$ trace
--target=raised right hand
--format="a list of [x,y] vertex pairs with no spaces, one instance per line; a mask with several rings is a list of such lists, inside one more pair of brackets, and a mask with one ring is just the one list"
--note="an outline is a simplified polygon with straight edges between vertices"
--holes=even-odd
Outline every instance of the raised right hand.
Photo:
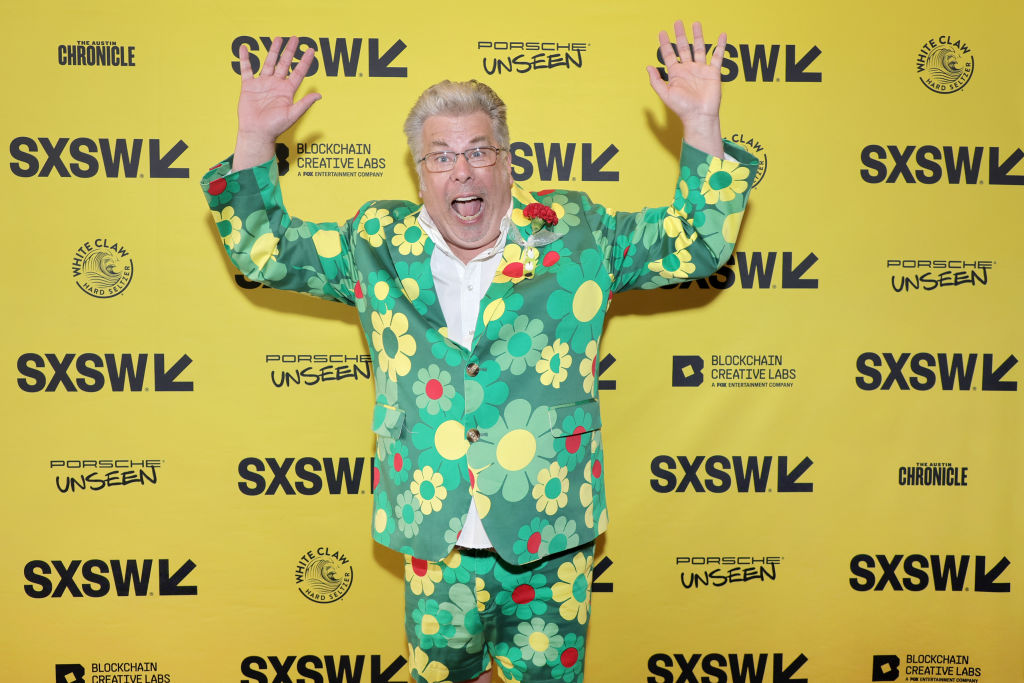
[[238,134],[232,168],[238,170],[261,164],[272,158],[277,137],[293,125],[322,96],[312,92],[295,102],[294,96],[309,68],[314,54],[312,49],[307,49],[290,75],[288,71],[298,44],[297,38],[292,36],[281,51],[282,38],[278,37],[273,40],[258,77],[253,77],[247,47],[243,44],[238,52],[241,77],[241,89],[238,106]]

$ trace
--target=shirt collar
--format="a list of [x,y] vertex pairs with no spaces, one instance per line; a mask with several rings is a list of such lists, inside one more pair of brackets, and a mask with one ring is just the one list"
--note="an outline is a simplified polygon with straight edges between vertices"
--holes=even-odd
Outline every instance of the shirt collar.
[[[444,239],[424,205],[420,210],[418,218],[420,225],[435,244],[435,246],[448,256],[452,258],[456,258],[450,247]],[[500,222],[498,238],[493,245],[476,256],[473,260],[483,260],[491,257],[503,250],[507,239],[507,234],[511,224],[511,216],[513,209],[513,204],[511,200],[508,209]]]

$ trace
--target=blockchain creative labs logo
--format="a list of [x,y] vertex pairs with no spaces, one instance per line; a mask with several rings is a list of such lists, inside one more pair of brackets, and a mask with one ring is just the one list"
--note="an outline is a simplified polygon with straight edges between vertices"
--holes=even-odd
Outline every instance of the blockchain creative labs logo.
[[98,238],[85,242],[75,251],[71,264],[71,271],[76,285],[85,293],[96,298],[111,298],[124,292],[132,281],[134,272],[133,260],[128,249],[117,242],[110,241],[106,238]]
[[680,583],[684,589],[694,589],[708,586],[718,588],[735,584],[754,581],[764,583],[777,580],[778,568],[784,558],[780,556],[757,554],[749,555],[722,555],[716,556],[696,555],[676,556],[675,563],[680,572]]
[[902,681],[940,683],[982,683],[982,666],[968,654],[943,652],[914,652],[902,656],[895,654],[873,655],[871,670],[871,682]]
[[351,563],[343,553],[323,546],[307,551],[300,557],[295,569],[295,582],[300,593],[311,601],[323,604],[333,603],[343,598],[351,588],[353,579],[353,569]]
[[987,286],[989,282],[990,271],[996,266],[996,260],[975,258],[941,259],[889,258],[886,262],[886,269],[892,289],[896,293],[917,291],[926,292],[947,291],[951,288],[961,288],[965,286],[969,289]]
[[918,462],[910,466],[902,466],[898,467],[897,481],[899,486],[904,487],[966,487],[968,483],[968,466],[956,466],[949,462]]
[[153,661],[108,661],[104,662],[91,662],[88,667],[82,664],[55,664],[55,683],[61,683],[139,683],[171,683],[172,675],[165,669],[161,671],[158,662]]
[[949,94],[963,89],[970,80],[974,72],[974,56],[967,42],[947,35],[942,35],[927,40],[922,44],[916,56],[916,69],[920,82],[931,91],[942,94]]
[[783,354],[765,353],[723,353],[705,357],[694,355],[673,355],[672,387],[696,387],[704,385],[707,378],[709,387],[717,389],[757,388],[762,389],[788,389],[796,385],[797,369],[792,363],[785,360]]
[[57,489],[61,494],[127,488],[144,487],[158,484],[158,474],[166,461],[161,459],[108,458],[110,459],[61,459],[49,461],[49,468]]
[[372,377],[371,355],[361,352],[355,353],[265,354],[265,363],[271,383],[275,388],[308,387],[339,381],[354,381],[367,380]]
[[507,74],[524,74],[540,70],[561,69],[583,69],[585,54],[591,43],[566,41],[506,40],[479,40],[477,44],[477,52],[481,55],[483,72],[489,76]]
[[287,168],[294,166],[298,177],[371,178],[382,178],[388,165],[388,158],[375,151],[373,143],[364,141],[342,140],[340,141],[296,142],[295,157],[293,162],[287,162],[287,147],[284,161],[282,158],[282,145],[278,145],[277,151],[279,170],[283,160]]
[[135,67],[135,45],[123,45],[113,40],[77,40],[71,43],[57,45],[57,63],[61,66],[84,67]]
[[768,162],[768,156],[764,144],[757,139],[742,133],[735,133],[728,138],[744,148],[757,159],[759,163],[757,172],[751,184],[751,188],[756,188],[761,182],[766,174]]

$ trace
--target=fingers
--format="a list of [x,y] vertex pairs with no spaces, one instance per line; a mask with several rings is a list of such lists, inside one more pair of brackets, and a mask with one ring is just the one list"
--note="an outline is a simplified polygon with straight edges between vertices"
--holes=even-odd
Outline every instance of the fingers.
[[676,43],[679,55],[679,60],[682,62],[692,61],[692,57],[689,40],[686,33],[684,24],[681,20],[677,20],[674,24],[674,28],[676,39]]
[[656,67],[652,66],[647,66],[651,86],[655,91],[658,96],[664,100],[668,87],[666,83],[661,77]]
[[251,65],[249,59],[249,54],[247,46],[243,44],[240,48],[239,53],[239,58],[240,74],[243,80],[248,80],[252,78],[252,74]]
[[662,61],[665,64],[666,68],[670,65],[678,62],[678,58],[672,46],[668,35],[666,31],[661,31],[659,34],[659,41],[660,45],[659,49]]
[[291,119],[293,123],[299,119],[315,102],[321,99],[321,95],[318,93],[309,93],[301,99],[293,104],[290,110]]
[[298,44],[298,40],[296,36],[292,36],[288,41],[281,54],[277,67],[275,67],[275,75],[282,78],[288,76],[288,72]]
[[288,78],[295,81],[295,85],[297,88],[299,84],[306,75],[312,63],[314,54],[314,50],[307,47],[301,57],[299,62],[292,71]]
[[269,49],[262,68],[260,72],[261,77],[274,76],[281,44],[281,37],[275,37],[273,40]]
[[712,53],[711,61],[711,65],[717,69],[721,70],[725,46],[727,41],[727,37],[725,33],[719,35],[717,43]]
[[694,61],[701,64],[706,64],[706,51],[704,39],[702,31],[702,26],[700,22],[694,22],[693,27],[693,53]]

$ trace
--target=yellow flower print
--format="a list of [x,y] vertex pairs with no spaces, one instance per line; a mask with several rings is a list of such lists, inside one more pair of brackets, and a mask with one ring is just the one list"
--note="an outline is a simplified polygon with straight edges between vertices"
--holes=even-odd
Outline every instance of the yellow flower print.
[[591,576],[593,567],[593,557],[587,557],[582,553],[577,553],[571,562],[565,562],[558,568],[557,575],[560,580],[552,585],[552,596],[554,600],[560,603],[559,612],[562,618],[568,621],[576,620],[581,624],[585,624],[589,615],[590,591]]
[[279,251],[278,247],[279,239],[271,233],[264,233],[255,241],[250,249],[250,258],[257,267],[262,270],[272,258],[275,262]]
[[587,527],[591,529],[594,527],[593,508],[593,489],[591,481],[592,475],[591,473],[592,467],[586,467],[584,471],[584,476],[585,482],[581,487],[579,493],[580,502],[583,506],[585,510],[584,521]]
[[414,472],[410,488],[420,505],[420,511],[425,515],[440,510],[447,495],[447,491],[443,484],[444,479],[440,472],[434,472],[432,467],[428,466]]
[[724,201],[729,201],[747,190],[748,185],[749,169],[735,162],[717,158],[712,158],[701,189],[701,193],[709,205]]
[[379,247],[383,244],[385,237],[385,228],[393,223],[393,218],[385,209],[370,208],[363,215],[360,221],[357,231],[360,237],[367,240],[372,247]]
[[648,268],[653,271],[658,273],[662,278],[683,279],[687,277],[695,271],[695,266],[691,261],[691,257],[689,253],[686,249],[681,249],[669,255],[662,259],[649,263]]
[[493,281],[499,283],[510,282],[517,283],[533,275],[536,265],[536,260],[539,254],[536,248],[529,247],[525,249],[514,243],[509,243],[505,247]]
[[475,582],[475,593],[478,611],[482,612],[486,609],[487,605],[491,598],[490,593],[485,588],[485,583],[484,579],[480,577],[476,577]]
[[434,584],[441,581],[443,576],[443,570],[440,563],[408,557],[405,566],[405,578],[413,594],[431,596],[434,592]]
[[743,214],[743,211],[728,215],[725,219],[722,226],[722,235],[724,240],[729,243],[735,243],[737,238]]
[[394,380],[409,373],[411,367],[410,356],[415,354],[417,346],[415,339],[407,333],[409,325],[405,314],[387,311],[382,314],[375,311],[371,313],[372,328],[371,339],[374,349],[377,353],[377,362],[380,369],[388,374],[389,379]]
[[396,226],[394,236],[391,241],[394,246],[398,247],[400,254],[405,255],[418,255],[422,254],[427,235],[419,225],[416,215],[410,215],[400,224]]
[[542,350],[540,360],[535,364],[535,369],[540,375],[540,380],[543,385],[558,388],[568,375],[568,369],[571,365],[572,361],[569,351],[568,343],[563,343],[560,339],[556,339],[553,343]]
[[240,218],[235,213],[233,207],[229,206],[220,212],[216,211],[212,211],[213,216],[222,237],[224,244],[229,248],[233,248],[239,244],[241,237],[241,229],[242,223]]
[[418,647],[414,647],[410,643],[409,648],[409,664],[410,670],[417,673],[428,683],[451,683],[449,676],[449,669],[442,663],[438,661],[430,661],[428,654]]
[[597,362],[598,342],[592,339],[587,345],[584,352],[584,357],[581,361],[578,367],[579,374],[583,377],[583,388],[586,393],[592,394],[594,389],[595,379],[597,372]]
[[568,468],[560,465],[556,462],[549,467],[541,470],[537,479],[538,483],[533,487],[532,493],[536,501],[536,511],[551,515],[567,505],[569,485],[568,476]]

